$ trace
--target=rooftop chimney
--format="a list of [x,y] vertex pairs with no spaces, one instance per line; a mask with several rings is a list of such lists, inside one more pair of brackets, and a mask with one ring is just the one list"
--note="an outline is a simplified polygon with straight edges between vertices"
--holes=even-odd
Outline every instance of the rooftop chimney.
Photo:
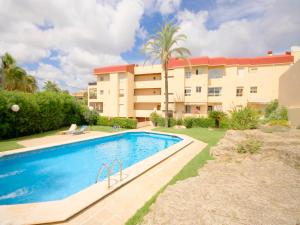
[[272,53],[274,53],[270,50],[266,53],[270,56],[272,56]]

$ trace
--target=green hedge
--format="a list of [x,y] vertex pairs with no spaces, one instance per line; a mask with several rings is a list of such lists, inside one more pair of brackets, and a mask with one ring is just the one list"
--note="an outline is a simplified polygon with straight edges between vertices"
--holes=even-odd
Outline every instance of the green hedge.
[[106,126],[113,126],[117,125],[121,127],[122,128],[134,129],[137,128],[137,121],[136,119],[124,118],[115,117],[111,118],[104,116],[98,116],[97,123],[97,125]]
[[214,119],[210,118],[200,117],[186,117],[183,122],[186,128],[201,127],[206,128],[210,127],[214,127],[215,123]]
[[231,112],[230,125],[231,128],[234,129],[238,130],[253,129],[257,128],[259,121],[259,115],[257,110],[247,107],[246,107],[242,109],[235,109]]
[[[80,124],[86,123],[84,113],[88,110],[86,106],[81,105],[75,98],[65,93],[41,92],[34,94],[15,91],[10,91],[0,90],[0,139],[9,138],[17,136],[21,136],[57,129],[64,126],[68,126],[73,123]],[[19,112],[14,112],[10,109],[13,104],[18,104],[20,108]]]

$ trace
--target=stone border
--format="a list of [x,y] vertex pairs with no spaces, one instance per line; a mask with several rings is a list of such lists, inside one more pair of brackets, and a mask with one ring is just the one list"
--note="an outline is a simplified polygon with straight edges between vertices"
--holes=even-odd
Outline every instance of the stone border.
[[26,148],[9,151],[9,153],[2,153],[0,156],[8,155],[25,152],[37,150],[44,148],[89,140],[123,133],[134,132],[142,132],[168,135],[182,138],[183,140],[127,168],[123,170],[123,179],[120,183],[118,174],[111,177],[112,186],[108,189],[107,184],[107,180],[102,181],[93,185],[62,200],[34,203],[10,205],[0,205],[0,221],[4,224],[37,224],[59,222],[65,221],[76,214],[120,188],[141,175],[163,161],[193,142],[193,139],[185,135],[177,134],[176,135],[172,134],[142,130],[134,130],[132,131],[124,131],[113,134],[101,135],[94,137],[85,138],[80,140],[70,141],[63,143]]

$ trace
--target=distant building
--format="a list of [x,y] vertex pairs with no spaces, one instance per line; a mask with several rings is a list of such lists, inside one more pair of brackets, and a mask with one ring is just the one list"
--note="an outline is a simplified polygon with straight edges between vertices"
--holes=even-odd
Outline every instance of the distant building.
[[[175,118],[179,118],[187,116],[206,116],[209,111],[214,110],[218,110],[229,111],[235,107],[240,108],[245,106],[249,106],[263,111],[265,107],[271,100],[279,98],[279,87],[280,77],[286,72],[293,67],[295,63],[300,57],[300,52],[294,51],[278,55],[274,55],[269,50],[268,55],[249,58],[229,58],[221,57],[215,58],[203,57],[191,58],[189,61],[180,59],[172,59],[169,63],[169,94],[169,108],[170,112]],[[94,69],[94,74],[97,78],[97,82],[88,85],[88,104],[98,110],[101,115],[113,117],[123,117],[148,118],[153,111],[163,114],[164,107],[164,77],[162,73],[161,65],[145,66],[132,65],[124,65],[103,67]],[[299,82],[300,76],[299,69],[295,78]],[[285,85],[285,89],[290,88]]]
[[80,91],[70,94],[76,98],[76,99],[81,100],[87,99],[88,94],[87,91],[88,90],[80,90]]

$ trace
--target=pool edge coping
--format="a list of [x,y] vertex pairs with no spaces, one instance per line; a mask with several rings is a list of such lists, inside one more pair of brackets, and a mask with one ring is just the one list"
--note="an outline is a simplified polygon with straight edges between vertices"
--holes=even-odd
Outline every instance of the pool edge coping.
[[[161,163],[189,145],[193,142],[193,138],[182,134],[173,134],[162,132],[143,130],[129,130],[120,132],[94,136],[73,141],[69,141],[62,143],[57,143],[35,147],[32,147],[14,150],[9,154],[4,155],[8,155],[30,151],[38,150],[44,148],[89,140],[119,134],[131,132],[142,132],[167,135],[181,138],[181,141],[135,164],[123,170],[123,174],[128,176],[124,179],[116,183],[109,189],[107,187],[107,181],[105,180],[92,185],[66,198],[59,200],[45,202],[10,205],[0,205],[0,220],[9,223],[16,224],[40,224],[60,222],[66,221],[75,215],[106,197],[128,183],[132,181],[148,171],[152,168]],[[111,181],[118,180],[119,175],[117,174],[111,177]]]

